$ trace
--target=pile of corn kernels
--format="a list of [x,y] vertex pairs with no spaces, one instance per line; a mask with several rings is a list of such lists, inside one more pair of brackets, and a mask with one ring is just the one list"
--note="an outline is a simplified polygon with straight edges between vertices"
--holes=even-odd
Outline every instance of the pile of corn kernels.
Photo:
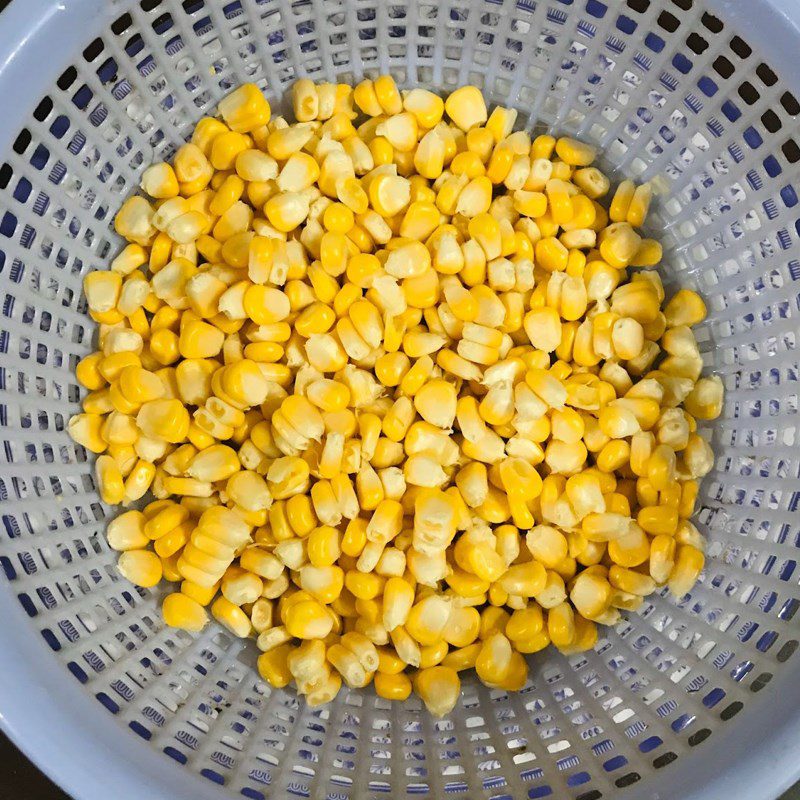
[[115,218],[116,231],[129,242],[106,270],[90,272],[84,285],[90,315],[99,325],[99,350],[77,364],[77,378],[89,391],[68,427],[73,439],[94,453],[100,496],[109,504],[133,505],[152,492],[152,503],[118,515],[107,528],[122,574],[140,587],[179,583],[163,602],[163,618],[171,626],[199,632],[211,615],[237,637],[256,636],[261,677],[277,688],[293,682],[312,706],[330,701],[341,688],[369,685],[384,699],[405,700],[414,689],[434,715],[452,710],[460,692],[459,671],[472,668],[487,686],[511,691],[524,687],[529,669],[525,657],[552,644],[569,655],[595,646],[598,624],[612,625],[661,586],[682,597],[704,566],[704,540],[691,521],[700,479],[712,468],[713,456],[695,421],[717,418],[724,402],[720,379],[700,376],[703,364],[691,327],[706,316],[702,298],[683,288],[667,304],[658,271],[661,246],[637,233],[648,212],[652,189],[625,181],[612,192],[590,146],[572,139],[513,132],[517,112],[499,106],[489,113],[477,87],[462,86],[444,100],[423,88],[401,92],[387,75],[352,86],[297,81],[292,90],[295,123],[274,116],[258,87],[244,84],[219,103],[221,119],[204,117],[170,163],[153,164],[142,175],[143,196],[129,197]]

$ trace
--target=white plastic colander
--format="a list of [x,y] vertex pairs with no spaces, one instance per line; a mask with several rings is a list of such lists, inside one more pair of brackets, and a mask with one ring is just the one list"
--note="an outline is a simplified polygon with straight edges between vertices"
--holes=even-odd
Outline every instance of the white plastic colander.
[[[800,663],[798,659],[800,452],[797,447],[800,244],[798,101],[800,90],[800,6],[790,0],[224,0],[16,0],[0,19],[0,433],[0,566],[0,723],[32,758],[77,798],[182,800],[321,798],[452,797],[456,800],[773,798],[800,773]],[[572,134],[599,145],[613,177],[658,178],[663,192],[649,219],[650,233],[664,242],[664,277],[700,289],[711,311],[698,335],[707,365],[723,377],[727,390],[724,415],[713,427],[717,466],[704,482],[697,522],[710,541],[703,579],[682,602],[656,596],[614,629],[603,630],[595,651],[567,658],[549,650],[532,658],[531,680],[522,693],[509,695],[466,680],[460,706],[445,720],[433,720],[415,698],[393,705],[367,691],[342,690],[334,704],[311,711],[291,692],[270,690],[254,671],[255,650],[210,625],[199,637],[164,627],[153,592],[135,589],[118,575],[103,532],[111,510],[98,499],[87,454],[65,434],[66,421],[79,407],[74,364],[92,349],[93,328],[80,295],[83,274],[108,262],[119,246],[110,221],[148,163],[168,156],[232,86],[256,80],[275,104],[296,77],[349,81],[390,71],[402,87],[420,85],[442,91],[475,82],[490,100],[519,108],[521,125]]]

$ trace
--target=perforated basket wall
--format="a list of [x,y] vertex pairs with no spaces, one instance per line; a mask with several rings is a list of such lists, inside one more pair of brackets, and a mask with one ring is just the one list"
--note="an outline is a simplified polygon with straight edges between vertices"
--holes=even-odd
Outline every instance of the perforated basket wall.
[[[297,0],[238,0],[227,5],[211,0],[113,2],[114,20],[98,39],[76,42],[71,62],[41,64],[52,76],[52,91],[33,99],[12,149],[0,155],[0,435],[2,442],[0,561],[11,589],[30,618],[24,636],[42,638],[50,654],[83,685],[87,704],[101,704],[118,722],[118,736],[144,739],[174,770],[203,775],[225,798],[354,797],[566,798],[624,797],[652,780],[669,798],[672,779],[696,747],[715,758],[715,741],[744,718],[774,677],[796,669],[798,516],[797,383],[798,278],[797,100],[742,29],[734,29],[693,0],[606,2],[598,0]],[[717,465],[705,483],[697,523],[710,540],[708,565],[700,584],[681,602],[659,597],[603,636],[593,653],[567,658],[551,652],[535,656],[528,687],[511,697],[467,681],[458,709],[446,720],[434,721],[415,699],[393,706],[368,691],[342,691],[333,705],[311,712],[290,693],[270,690],[254,672],[254,651],[211,626],[198,638],[163,627],[152,593],[135,589],[118,576],[103,531],[111,510],[96,496],[88,455],[65,434],[65,422],[79,406],[73,366],[92,349],[93,326],[85,315],[80,285],[86,271],[108,263],[118,246],[110,220],[148,162],[167,157],[229,88],[248,80],[263,85],[273,102],[297,76],[347,81],[388,71],[404,86],[421,85],[443,91],[466,82],[481,85],[489,98],[519,108],[521,124],[570,133],[598,144],[616,177],[658,178],[663,191],[648,224],[665,245],[664,275],[704,292],[711,312],[699,335],[707,365],[723,376],[727,389],[724,416],[713,428]]]

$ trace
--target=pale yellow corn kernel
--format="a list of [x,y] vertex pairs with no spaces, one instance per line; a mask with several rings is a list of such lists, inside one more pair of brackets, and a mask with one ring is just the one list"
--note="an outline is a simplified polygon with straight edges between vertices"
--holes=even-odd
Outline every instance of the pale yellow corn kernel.
[[299,572],[299,584],[301,588],[319,602],[326,605],[331,603],[338,598],[344,588],[344,572],[340,567],[331,565],[321,566],[315,566],[311,564],[307,564],[300,567]]
[[444,108],[449,118],[463,131],[468,131],[476,126],[486,124],[488,117],[485,102],[479,89],[474,86],[463,86],[452,92],[445,101]]
[[611,541],[627,534],[631,526],[630,518],[617,513],[605,512],[601,513],[591,513],[584,517],[581,523],[581,530],[584,536],[590,541],[596,541],[600,542]]
[[311,80],[307,78],[300,78],[292,85],[292,106],[295,118],[299,122],[308,122],[318,118],[319,106],[319,99],[317,88]]
[[114,219],[114,227],[116,232],[130,242],[143,246],[148,246],[157,233],[154,224],[154,209],[144,197],[134,196],[124,202]]
[[585,167],[575,171],[572,178],[573,182],[583,191],[586,196],[595,201],[608,193],[610,186],[610,181],[601,171],[594,167]]
[[283,625],[275,625],[263,631],[259,631],[256,641],[257,648],[264,653],[273,653],[281,649],[286,643],[291,641],[292,637]]
[[255,602],[261,595],[263,587],[261,579],[256,575],[238,566],[231,566],[226,570],[221,583],[221,590],[223,597],[238,606]]
[[547,183],[553,176],[553,164],[549,159],[532,157],[530,161],[530,166],[526,180],[521,188],[527,192],[543,192]]
[[104,418],[100,414],[84,413],[71,416],[68,425],[68,433],[74,441],[94,453],[102,453],[108,448],[108,439],[101,434],[105,426]]
[[612,223],[618,223],[626,220],[629,208],[636,189],[634,182],[626,179],[620,183],[615,193],[610,206],[609,213],[609,217]]
[[159,583],[163,574],[163,568],[160,559],[154,552],[142,549],[131,549],[121,553],[117,566],[120,573],[133,584],[145,588],[151,588]]
[[321,373],[335,372],[343,368],[347,363],[347,355],[338,339],[328,333],[323,334],[312,334],[308,339],[305,346],[306,354],[311,365]]
[[636,227],[641,227],[644,223],[649,209],[652,196],[652,187],[650,183],[646,183],[636,187],[627,209],[625,220],[630,224]]
[[117,305],[122,287],[122,276],[119,272],[94,270],[86,275],[83,282],[84,293],[90,310],[101,313],[113,310]]
[[111,261],[110,270],[124,275],[128,275],[136,270],[148,262],[148,252],[140,244],[132,243],[125,246],[115,258]]
[[294,230],[307,218],[309,210],[309,203],[307,197],[299,191],[290,191],[286,190],[275,195],[268,200],[264,207],[265,214],[270,223],[279,231],[286,233]]
[[637,567],[647,561],[650,554],[650,543],[644,531],[637,525],[631,525],[629,532],[608,544],[608,557],[616,564],[622,567]]
[[158,399],[143,403],[136,417],[136,424],[144,435],[174,443],[180,442],[187,436],[190,420],[189,413],[180,400],[174,399]]
[[622,360],[634,359],[640,354],[644,345],[644,331],[641,324],[633,318],[624,317],[615,321],[611,334],[611,340],[615,356]]
[[106,533],[107,540],[112,549],[120,551],[144,549],[150,541],[144,530],[145,518],[141,511],[132,510],[116,516],[109,524]]
[[664,585],[668,580],[675,564],[676,548],[676,541],[674,537],[667,535],[657,535],[651,541],[649,560],[649,574],[658,586]]
[[532,597],[540,592],[546,584],[546,570],[539,561],[531,561],[526,563],[511,565],[500,577],[497,582],[500,587],[509,594],[518,595],[525,597]]
[[684,467],[688,473],[690,478],[701,478],[710,472],[714,465],[714,454],[709,444],[700,436],[694,433],[689,436],[687,444],[682,454]]
[[580,615],[588,619],[595,619],[606,611],[611,601],[612,591],[612,585],[603,575],[586,572],[579,573],[572,584],[569,596],[570,600]]
[[641,238],[627,222],[616,222],[603,230],[600,239],[599,251],[603,259],[613,267],[621,269],[627,266],[634,257],[641,243]]
[[133,316],[144,304],[150,294],[150,285],[142,276],[138,271],[131,274],[123,283],[120,291],[116,305],[117,311],[129,317]]
[[719,376],[715,375],[698,380],[694,387],[684,400],[684,406],[687,412],[697,419],[704,420],[712,420],[718,418],[722,411],[724,390],[722,381]]
[[[448,623],[443,633],[444,641],[449,645],[460,648],[470,645],[477,639],[480,629],[481,622],[480,613],[474,607],[456,607],[452,609]],[[439,661],[446,655],[447,649],[445,648]],[[420,666],[428,666],[426,663]]]
[[504,634],[497,632],[483,639],[481,649],[476,660],[475,667],[477,675],[487,686],[496,687],[502,686],[508,678],[514,665],[514,660],[515,653],[509,639]]
[[368,681],[367,673],[363,666],[355,654],[342,645],[338,643],[328,647],[326,655],[327,659],[334,667],[341,676],[345,683],[352,688],[363,687]]
[[[241,567],[250,573],[269,581],[274,581],[278,579],[283,571],[283,565],[275,555],[257,547],[249,547],[241,553],[239,561]],[[263,587],[258,591],[261,594]]]
[[371,206],[382,218],[393,217],[407,207],[410,201],[410,182],[402,176],[386,174],[380,174],[370,181],[367,193]]
[[255,600],[250,611],[251,624],[255,633],[260,635],[263,632],[272,628],[274,611],[273,604],[266,598],[260,597]]
[[405,624],[405,629],[412,638],[421,645],[426,646],[432,645],[441,639],[451,613],[451,601],[443,596],[433,594],[426,597],[415,604],[411,609]]
[[555,528],[545,525],[539,525],[533,527],[526,535],[526,546],[533,557],[546,567],[552,569],[567,556],[567,541],[565,536]]
[[562,339],[562,322],[557,310],[553,308],[545,307],[529,311],[525,316],[524,321],[525,332],[531,344],[536,348],[549,353],[555,351]]
[[396,626],[390,633],[390,638],[393,646],[399,658],[408,665],[414,667],[420,667],[422,659],[422,649],[419,645],[407,631],[403,626]]
[[238,153],[235,162],[236,173],[243,180],[249,182],[264,182],[274,180],[278,174],[278,166],[276,161],[268,154],[256,149],[248,149]]
[[86,413],[101,415],[111,412],[115,407],[112,401],[109,389],[103,389],[88,394],[82,401],[82,407]]
[[242,133],[252,131],[268,123],[271,115],[269,103],[255,84],[249,83],[240,86],[220,101],[218,105],[219,112],[225,122],[231,130]]
[[[152,460],[146,457],[148,454],[140,456],[139,452],[142,448],[138,445],[142,437],[133,445],[109,445],[107,453],[113,457],[122,475],[127,478],[136,465],[139,458],[146,462]],[[140,479],[146,477],[146,472],[139,472]],[[162,443],[167,447],[166,443]]]
[[608,579],[611,585],[619,591],[644,597],[655,591],[656,587],[655,581],[649,576],[636,571],[622,567],[618,565],[610,566]]
[[125,479],[123,501],[126,505],[140,499],[148,491],[156,473],[156,468],[154,464],[139,458]]

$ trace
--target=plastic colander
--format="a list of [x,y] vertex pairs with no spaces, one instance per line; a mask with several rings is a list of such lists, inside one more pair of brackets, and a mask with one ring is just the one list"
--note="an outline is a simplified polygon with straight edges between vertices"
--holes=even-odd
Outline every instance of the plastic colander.
[[[0,711],[3,727],[47,772],[77,798],[172,800],[451,797],[456,800],[774,798],[800,771],[800,662],[798,658],[800,453],[797,440],[800,231],[798,5],[789,0],[239,0],[16,0],[0,19],[0,438],[0,566]],[[342,691],[332,705],[311,711],[292,692],[271,690],[254,671],[255,650],[211,625],[196,637],[163,626],[154,592],[135,589],[118,575],[103,530],[111,514],[95,492],[90,460],[64,429],[80,398],[73,367],[92,348],[93,328],[80,293],[83,274],[107,263],[120,245],[110,221],[148,163],[167,157],[232,86],[256,80],[275,104],[297,76],[343,82],[391,71],[400,85],[447,90],[469,82],[482,87],[488,99],[519,108],[521,125],[571,134],[597,144],[612,176],[656,180],[660,193],[647,227],[664,243],[663,275],[675,284],[693,285],[706,296],[711,314],[698,335],[706,364],[723,377],[727,391],[723,416],[712,428],[717,465],[704,483],[696,522],[709,539],[707,570],[685,599],[654,596],[615,628],[603,630],[595,651],[568,658],[550,650],[533,657],[530,682],[518,695],[490,690],[467,677],[459,706],[444,720],[433,719],[415,698],[392,705],[368,690]]]

